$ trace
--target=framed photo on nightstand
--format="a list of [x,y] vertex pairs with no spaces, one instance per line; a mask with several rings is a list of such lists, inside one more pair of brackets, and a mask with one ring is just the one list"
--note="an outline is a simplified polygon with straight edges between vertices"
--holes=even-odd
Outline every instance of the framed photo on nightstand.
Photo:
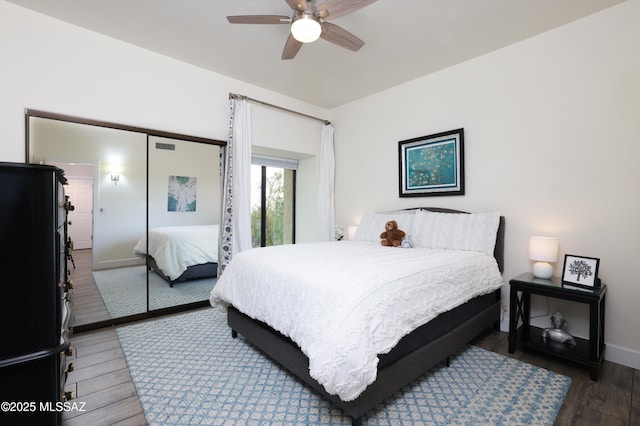
[[600,281],[598,278],[598,272],[600,259],[588,257],[566,254],[565,257],[562,278],[562,283],[582,287],[592,288],[600,286]]

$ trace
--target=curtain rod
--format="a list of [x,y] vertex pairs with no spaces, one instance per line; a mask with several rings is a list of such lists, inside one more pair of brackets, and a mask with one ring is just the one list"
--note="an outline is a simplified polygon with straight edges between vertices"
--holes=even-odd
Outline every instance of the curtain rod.
[[284,111],[302,116],[322,122],[327,125],[331,124],[330,121],[303,113],[289,109],[283,107],[252,98],[242,95],[234,94],[229,92],[229,100],[236,97],[243,98],[249,101]]

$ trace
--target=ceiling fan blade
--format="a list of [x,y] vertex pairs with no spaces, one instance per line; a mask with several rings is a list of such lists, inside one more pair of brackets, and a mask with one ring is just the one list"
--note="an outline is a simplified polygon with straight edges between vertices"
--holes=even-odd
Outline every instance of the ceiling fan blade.
[[377,0],[326,0],[318,6],[316,15],[325,20],[331,20],[352,13],[376,1]]
[[285,44],[281,59],[285,60],[294,58],[302,46],[304,44],[295,39],[291,33],[289,36]]
[[336,25],[328,22],[322,22],[322,31],[320,37],[327,41],[328,41],[337,45],[353,51],[357,51],[366,43],[351,33]]
[[291,8],[291,9],[303,12],[309,9],[308,2],[307,0],[286,0],[286,1]]
[[242,15],[240,16],[227,16],[228,22],[236,24],[287,24],[291,22],[291,18],[289,16],[277,15]]

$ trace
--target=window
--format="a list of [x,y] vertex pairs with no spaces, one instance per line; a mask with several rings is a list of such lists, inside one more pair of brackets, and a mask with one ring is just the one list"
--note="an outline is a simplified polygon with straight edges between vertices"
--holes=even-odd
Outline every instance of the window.
[[295,243],[295,180],[297,165],[297,161],[258,156],[252,156],[251,178],[252,182],[251,211],[251,221],[252,247],[259,247]]

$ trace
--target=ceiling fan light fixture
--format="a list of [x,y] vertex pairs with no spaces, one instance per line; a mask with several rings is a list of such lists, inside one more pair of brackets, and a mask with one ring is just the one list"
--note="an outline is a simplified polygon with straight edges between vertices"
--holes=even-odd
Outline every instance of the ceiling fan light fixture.
[[294,17],[291,27],[291,32],[294,38],[300,42],[305,43],[315,42],[320,36],[321,32],[321,23],[313,14],[303,13]]

